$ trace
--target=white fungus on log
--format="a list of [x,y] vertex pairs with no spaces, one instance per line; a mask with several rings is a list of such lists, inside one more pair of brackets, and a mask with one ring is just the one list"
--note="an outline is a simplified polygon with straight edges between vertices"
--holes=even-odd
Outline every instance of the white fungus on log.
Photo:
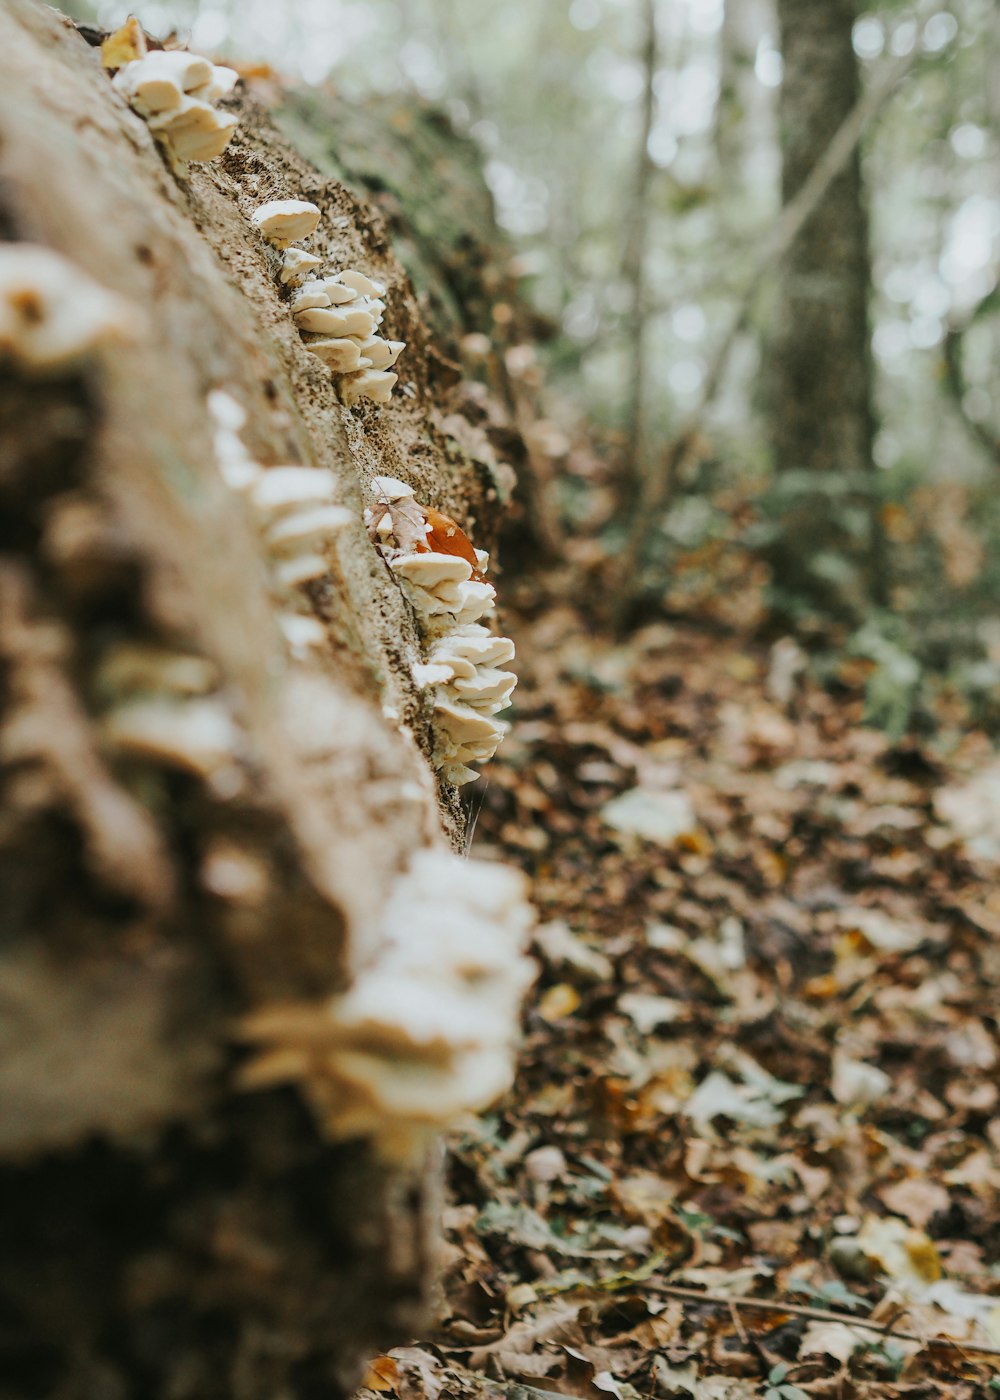
[[93,281],[81,269],[50,248],[30,243],[0,243],[0,359],[8,359],[25,372],[41,375],[58,373],[75,365],[104,342],[134,340],[145,323],[139,308]]
[[258,207],[251,216],[251,221],[268,241],[280,249],[287,249],[292,243],[309,237],[317,228],[321,215],[319,208],[310,202],[298,200],[278,200],[269,202]]
[[148,642],[121,642],[106,649],[93,674],[93,690],[102,708],[100,730],[104,746],[117,755],[183,771],[207,781],[214,781],[220,773],[234,773],[242,745],[242,735],[219,688],[220,679],[217,667],[209,658],[162,647]]
[[300,1004],[263,1010],[244,1021],[243,1034],[260,1052],[241,1074],[244,1088],[259,1088],[287,1080],[300,1082],[332,1138],[369,1138],[382,1158],[398,1162],[414,1161],[430,1135],[452,1124],[460,1115],[484,1109],[506,1090],[512,1079],[520,1003],[536,972],[524,949],[533,920],[520,872],[491,862],[467,860],[444,850],[426,849],[416,854],[408,871],[396,881],[384,909],[379,948],[348,991],[323,1005]]
[[491,759],[508,726],[495,716],[509,705],[517,677],[501,667],[515,656],[513,642],[490,632],[481,622],[495,607],[495,590],[484,578],[489,556],[475,549],[453,520],[414,501],[412,487],[392,477],[377,477],[371,482],[377,503],[365,514],[372,536],[394,575],[398,578],[415,613],[426,652],[413,671],[415,681],[433,696],[434,762],[447,781],[459,785],[477,778],[471,764]]
[[119,68],[112,81],[114,87],[146,122],[175,163],[210,161],[225,150],[239,123],[233,114],[218,111],[213,104],[231,93],[238,79],[237,71],[213,64],[206,58],[181,50],[156,50]]
[[305,250],[293,246],[285,250],[279,274],[279,279],[282,284],[295,286],[309,274],[314,271],[322,265],[322,260],[316,255]]
[[316,255],[292,245],[309,238],[317,229],[322,214],[318,207],[306,201],[292,199],[271,201],[256,208],[250,219],[272,246],[284,252],[277,279],[293,290],[288,306],[305,345],[338,378],[341,401],[349,407],[364,399],[387,405],[399,377],[390,371],[405,347],[404,341],[386,339],[378,333],[384,316],[386,286],[352,267],[324,276],[318,272],[321,261]]
[[301,587],[328,575],[331,570],[324,551],[336,533],[353,519],[350,510],[334,503],[336,480],[327,469],[298,465],[280,465],[266,468],[251,458],[239,435],[247,417],[241,405],[222,389],[208,395],[208,407],[215,424],[214,443],[217,466],[226,484],[245,498],[257,525],[268,565],[272,589],[286,610],[278,621],[294,655],[302,657],[325,641],[325,631],[320,623],[303,615],[297,619],[295,609],[309,606]]

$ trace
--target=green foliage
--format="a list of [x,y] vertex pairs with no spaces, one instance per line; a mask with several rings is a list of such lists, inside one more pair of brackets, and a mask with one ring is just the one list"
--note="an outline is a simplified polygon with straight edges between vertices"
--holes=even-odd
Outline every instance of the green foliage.
[[767,1377],[768,1385],[764,1393],[764,1400],[809,1400],[808,1394],[800,1388],[794,1385],[786,1383],[785,1378],[789,1373],[789,1367],[783,1363],[779,1363],[770,1370]]

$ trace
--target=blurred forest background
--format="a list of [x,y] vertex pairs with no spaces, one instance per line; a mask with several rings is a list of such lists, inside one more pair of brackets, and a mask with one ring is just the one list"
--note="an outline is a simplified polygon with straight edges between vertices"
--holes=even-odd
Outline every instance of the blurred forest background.
[[[530,339],[509,345],[506,370],[534,398],[535,509],[548,516],[539,532],[592,576],[596,595],[613,596],[619,625],[664,612],[797,636],[804,657],[830,681],[866,685],[869,718],[897,736],[911,730],[947,737],[993,720],[1000,672],[1000,414],[994,392],[1000,372],[1000,7],[992,0],[907,5],[888,0],[864,10],[851,0],[520,0],[490,6],[443,0],[153,0],[134,8],[149,32],[179,31],[195,50],[268,66],[295,82],[332,85],[349,101],[409,96],[438,105],[479,147],[518,285],[535,312]],[[81,0],[61,6],[77,18],[115,27],[130,6]]]

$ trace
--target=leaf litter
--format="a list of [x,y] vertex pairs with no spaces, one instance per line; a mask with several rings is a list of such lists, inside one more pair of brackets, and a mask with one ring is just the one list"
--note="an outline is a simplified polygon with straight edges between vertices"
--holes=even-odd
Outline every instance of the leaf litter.
[[517,1083],[497,1109],[452,1138],[445,1270],[432,1334],[373,1363],[368,1389],[410,1400],[474,1396],[735,1400],[739,1397],[982,1397],[1000,1394],[1000,1107],[998,1103],[1000,931],[994,772],[982,734],[922,748],[864,727],[861,686],[816,684],[789,638],[769,648],[738,631],[656,622],[616,649],[565,599],[542,604],[535,580],[512,588],[521,672],[515,727],[484,788],[477,838],[481,853],[519,862],[531,878],[540,921],[535,951],[543,972],[528,1009]]

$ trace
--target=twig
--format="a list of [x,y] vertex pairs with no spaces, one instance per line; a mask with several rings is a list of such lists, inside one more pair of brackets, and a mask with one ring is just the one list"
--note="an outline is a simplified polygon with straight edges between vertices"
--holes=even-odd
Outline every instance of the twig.
[[941,1336],[921,1336],[915,1333],[899,1330],[895,1326],[895,1318],[886,1323],[855,1317],[849,1314],[781,1301],[700,1291],[696,1289],[664,1284],[658,1284],[653,1281],[648,1286],[659,1294],[704,1305],[782,1313],[811,1320],[839,1323],[931,1347],[944,1347],[1000,1357],[1000,1347]]
[[[699,435],[701,424],[717,395],[733,349],[750,319],[759,289],[768,273],[780,262],[822,202],[833,182],[847,165],[870,123],[881,112],[902,80],[908,75],[923,53],[918,39],[910,51],[889,63],[879,79],[865,91],[840,126],[799,191],[783,209],[764,238],[745,283],[741,299],[711,359],[697,403],[687,414],[666,457],[672,468],[658,475],[647,472],[641,483],[620,560],[613,595],[617,597],[615,624],[620,624],[634,594],[632,587],[652,520],[663,509]],[[921,24],[944,9],[936,4],[929,13],[927,6],[917,6],[916,16]],[[913,15],[904,18],[896,30],[913,21]]]
[[944,366],[946,371],[945,382],[963,425],[969,433],[989,455],[994,463],[1000,465],[1000,438],[984,423],[969,414],[965,401],[967,388],[963,366],[964,337],[981,316],[994,313],[1000,308],[1000,296],[995,286],[975,307],[961,325],[953,325],[947,329],[943,347]]
[[639,129],[631,213],[622,263],[623,278],[631,287],[631,312],[628,322],[632,352],[629,373],[631,386],[628,410],[628,434],[625,452],[626,480],[639,489],[650,470],[647,454],[648,366],[647,359],[649,319],[647,276],[650,224],[650,198],[654,165],[648,149],[655,116],[655,82],[659,60],[656,0],[644,0],[642,61],[644,77],[642,112]]

